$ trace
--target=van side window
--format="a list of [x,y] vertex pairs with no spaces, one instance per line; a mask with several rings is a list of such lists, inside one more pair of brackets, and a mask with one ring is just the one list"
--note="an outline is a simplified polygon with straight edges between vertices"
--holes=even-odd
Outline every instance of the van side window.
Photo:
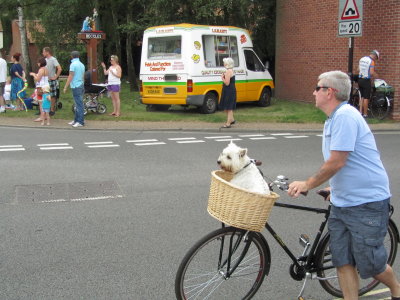
[[245,58],[246,62],[246,66],[248,70],[258,72],[264,72],[265,70],[264,66],[256,55],[252,50],[244,50]]
[[223,59],[227,57],[231,57],[234,61],[234,65],[235,67],[239,66],[238,48],[237,44],[237,40],[236,36],[230,36],[208,35],[203,35],[203,45],[205,62],[205,66],[210,68],[215,67],[223,67]]
[[156,37],[148,39],[148,59],[181,59],[181,36],[169,36],[167,37]]

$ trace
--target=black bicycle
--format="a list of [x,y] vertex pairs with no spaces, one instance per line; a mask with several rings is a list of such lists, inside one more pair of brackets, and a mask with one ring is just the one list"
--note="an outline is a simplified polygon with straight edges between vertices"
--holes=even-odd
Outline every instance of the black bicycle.
[[[372,88],[371,99],[368,105],[368,112],[369,116],[377,119],[382,120],[389,116],[391,110],[393,106],[393,102],[394,96],[393,87],[387,84],[383,81],[379,79],[376,79]],[[359,109],[359,105],[361,94],[359,88],[353,84],[353,88],[352,93],[350,97],[349,104]],[[353,77],[353,78],[354,82],[358,79]]]
[[[175,291],[177,299],[251,299],[260,287],[265,277],[269,275],[271,260],[271,252],[267,241],[261,233],[243,230],[233,227],[226,227],[223,223],[221,228],[210,233],[201,239],[187,252],[178,269],[175,281]],[[330,235],[325,229],[330,212],[330,205],[325,209],[280,203],[276,202],[274,206],[323,214],[323,218],[313,243],[307,235],[301,235],[299,241],[304,248],[302,254],[296,257],[270,225],[266,222],[265,227],[293,262],[289,269],[290,276],[295,280],[304,282],[298,297],[299,300],[303,299],[302,295],[308,279],[317,279],[325,290],[330,294],[337,297],[343,297],[338,281],[335,268],[332,264],[329,245]],[[399,234],[396,224],[390,218],[387,234],[384,241],[388,254],[388,264],[392,265],[396,257],[399,240]],[[359,295],[363,295],[377,286],[379,282],[374,279],[360,280],[360,286]],[[288,179],[283,176],[278,176],[274,183],[280,190],[287,191]],[[322,190],[318,193],[326,199],[330,193]],[[391,207],[390,217],[393,213],[393,207]]]

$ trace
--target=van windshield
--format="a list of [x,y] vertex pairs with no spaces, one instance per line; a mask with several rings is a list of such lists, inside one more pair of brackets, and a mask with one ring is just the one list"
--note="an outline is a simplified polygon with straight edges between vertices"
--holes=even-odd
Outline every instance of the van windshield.
[[156,37],[148,39],[148,59],[181,59],[181,36],[169,36],[167,37]]

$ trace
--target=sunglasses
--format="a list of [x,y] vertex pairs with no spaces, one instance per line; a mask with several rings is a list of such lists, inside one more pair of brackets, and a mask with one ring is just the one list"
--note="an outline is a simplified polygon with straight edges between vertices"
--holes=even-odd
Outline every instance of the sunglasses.
[[316,93],[317,92],[321,89],[327,89],[330,87],[322,86],[316,86],[315,89]]

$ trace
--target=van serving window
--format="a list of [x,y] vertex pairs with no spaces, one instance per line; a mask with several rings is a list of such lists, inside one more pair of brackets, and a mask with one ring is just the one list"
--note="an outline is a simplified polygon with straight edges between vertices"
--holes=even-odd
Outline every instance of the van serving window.
[[234,61],[234,66],[237,67],[239,66],[238,48],[237,39],[235,36],[206,35],[203,35],[204,54],[205,60],[205,66],[210,68],[215,67],[224,67],[223,59],[227,57],[231,57]]
[[169,36],[167,37],[154,37],[148,39],[148,59],[181,59],[181,36]]

